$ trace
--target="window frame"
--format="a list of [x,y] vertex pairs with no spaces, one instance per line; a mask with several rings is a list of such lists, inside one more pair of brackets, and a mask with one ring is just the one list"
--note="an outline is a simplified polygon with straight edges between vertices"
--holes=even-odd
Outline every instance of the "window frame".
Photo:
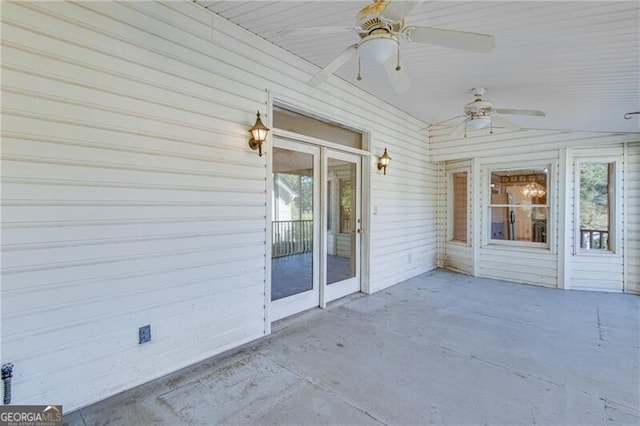
[[[553,200],[556,200],[557,164],[557,160],[543,160],[494,164],[485,164],[484,182],[482,182],[482,189],[484,192],[484,202],[485,208],[482,210],[485,216],[483,222],[484,226],[483,233],[483,245],[491,247],[506,247],[555,253],[556,251],[556,244],[552,244],[555,238],[555,209]],[[546,242],[514,241],[515,240],[494,239],[491,237],[492,219],[491,211],[492,207],[510,206],[523,207],[527,205],[508,205],[503,204],[497,205],[492,204],[491,199],[491,176],[493,172],[502,172],[506,171],[515,172],[522,170],[530,170],[532,169],[547,169],[546,201],[546,205],[530,205],[537,207],[545,207],[547,210],[547,235]]]
[[[471,191],[471,167],[462,167],[452,168],[447,170],[447,184],[449,189],[447,192],[447,240],[446,238],[447,243],[455,244],[470,247],[471,245],[471,216],[472,218],[471,209],[472,196]],[[466,241],[457,240],[453,238],[454,234],[454,175],[459,173],[466,173],[467,178],[466,187],[466,197],[467,201],[466,216],[467,229],[466,230]]]
[[[621,200],[622,185],[621,176],[622,159],[617,156],[609,156],[595,157],[592,156],[588,157],[576,157],[574,164],[574,194],[573,198],[574,216],[573,225],[574,229],[573,254],[579,256],[612,256],[620,254],[620,238],[619,231],[621,228],[618,223],[619,222],[618,213],[622,211]],[[609,164],[613,164],[613,194],[608,194],[609,198],[609,224],[608,237],[609,249],[584,249],[580,247],[581,236],[580,209],[580,166],[586,163]]]

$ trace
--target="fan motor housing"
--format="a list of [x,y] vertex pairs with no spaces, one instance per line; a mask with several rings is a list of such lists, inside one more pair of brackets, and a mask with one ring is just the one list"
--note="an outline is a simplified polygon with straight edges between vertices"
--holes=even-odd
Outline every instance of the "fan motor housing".
[[493,109],[493,102],[487,101],[481,99],[477,99],[473,102],[469,103],[463,107],[466,114],[481,115],[486,115],[490,113]]
[[391,22],[383,18],[382,15],[383,10],[387,7],[388,2],[384,1],[379,1],[361,8],[357,16],[357,24],[362,30],[361,37],[365,37],[374,32],[379,30],[383,30],[387,32],[397,32],[402,28],[404,20],[397,22]]

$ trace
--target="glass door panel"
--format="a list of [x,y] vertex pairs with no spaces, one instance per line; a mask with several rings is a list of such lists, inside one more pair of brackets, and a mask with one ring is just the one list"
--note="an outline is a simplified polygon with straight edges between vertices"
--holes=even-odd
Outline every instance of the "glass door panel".
[[319,165],[319,149],[301,144],[287,141],[276,141],[274,145],[272,157],[272,180],[273,184],[272,215],[271,297],[273,314],[272,319],[278,319],[301,311],[319,305],[319,292],[318,243],[317,239],[319,202],[319,189],[317,184]]
[[325,242],[324,246],[325,272],[324,276],[327,287],[325,291],[325,302],[329,301],[360,290],[359,274],[360,266],[360,239],[362,231],[360,217],[360,157],[354,155],[327,150],[326,159],[326,183],[327,193],[325,221],[326,225]]

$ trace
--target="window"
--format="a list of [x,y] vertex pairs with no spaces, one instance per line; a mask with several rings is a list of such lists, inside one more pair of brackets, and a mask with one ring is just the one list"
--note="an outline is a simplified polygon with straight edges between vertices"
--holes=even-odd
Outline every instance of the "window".
[[549,175],[550,165],[545,166],[519,169],[503,170],[494,170],[490,171],[489,238],[491,243],[513,244],[537,247],[549,247],[548,241],[549,209]]
[[579,202],[578,206],[579,214],[579,239],[580,249],[586,251],[598,250],[605,251],[613,251],[613,242],[612,221],[614,217],[613,210],[615,203],[615,162],[596,162],[587,161],[578,163],[579,181],[578,185],[579,195]]
[[451,231],[450,240],[460,242],[467,243],[468,239],[468,232],[467,228],[468,220],[468,198],[467,171],[459,172],[451,173],[450,178],[452,189],[451,195],[452,199],[451,212]]

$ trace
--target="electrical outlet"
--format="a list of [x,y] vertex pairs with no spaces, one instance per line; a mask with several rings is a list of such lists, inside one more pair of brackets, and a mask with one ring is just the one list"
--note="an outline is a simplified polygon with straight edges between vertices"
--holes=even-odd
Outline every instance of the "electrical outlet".
[[139,344],[145,343],[150,341],[151,339],[151,334],[150,325],[146,325],[139,328]]

